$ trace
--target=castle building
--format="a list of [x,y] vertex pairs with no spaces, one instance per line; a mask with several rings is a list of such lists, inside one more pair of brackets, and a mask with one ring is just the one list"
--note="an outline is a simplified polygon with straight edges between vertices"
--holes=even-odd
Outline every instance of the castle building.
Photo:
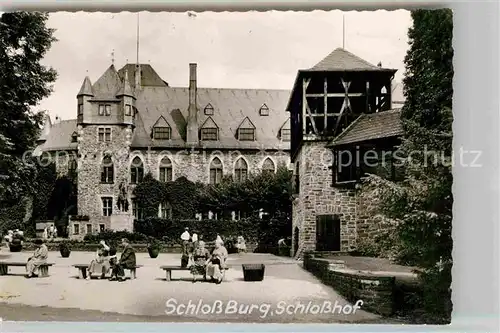
[[[199,88],[197,84],[197,64],[189,64],[189,87],[172,87],[160,77],[150,64],[127,64],[117,71],[112,64],[93,84],[88,76],[83,81],[80,91],[76,94],[75,119],[52,122],[47,115],[36,151],[54,157],[58,175],[68,174],[76,178],[78,193],[78,217],[84,216],[88,219],[70,221],[70,234],[75,238],[107,229],[116,230],[132,230],[133,220],[141,217],[141,210],[133,198],[133,190],[146,173],[150,173],[158,180],[168,182],[183,176],[193,182],[218,183],[225,175],[232,175],[236,181],[244,181],[249,174],[265,169],[275,171],[280,164],[291,165],[289,155],[291,132],[289,116],[285,109],[290,92],[285,90]],[[157,210],[160,217],[171,217],[170,206],[166,203]],[[233,218],[237,218],[239,212],[233,212]]]
[[310,69],[299,70],[287,107],[291,115],[291,158],[295,172],[295,198],[293,202],[293,236],[292,252],[298,257],[305,251],[348,251],[355,250],[358,242],[375,234],[384,225],[367,213],[370,202],[361,199],[356,186],[364,175],[371,173],[394,179],[399,176],[392,155],[400,142],[402,131],[399,108],[394,110],[393,106],[401,107],[403,99],[400,93],[395,102],[393,96],[395,70],[374,65],[339,47]]

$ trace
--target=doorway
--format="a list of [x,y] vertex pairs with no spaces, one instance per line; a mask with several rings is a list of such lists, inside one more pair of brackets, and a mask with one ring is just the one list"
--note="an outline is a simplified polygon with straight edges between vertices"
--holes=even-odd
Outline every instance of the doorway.
[[316,251],[340,251],[341,247],[341,242],[340,227],[341,223],[339,215],[316,215]]

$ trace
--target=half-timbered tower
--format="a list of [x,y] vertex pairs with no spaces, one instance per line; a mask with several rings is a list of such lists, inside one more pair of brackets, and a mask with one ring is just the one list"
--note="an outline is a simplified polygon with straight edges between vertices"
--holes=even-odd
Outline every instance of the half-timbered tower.
[[[291,160],[295,169],[295,191],[296,195],[293,205],[293,239],[292,251],[299,255],[305,250],[328,251],[347,251],[355,249],[358,229],[357,222],[359,215],[357,211],[358,204],[355,192],[352,185],[358,180],[362,169],[356,156],[357,143],[364,141],[366,135],[373,135],[372,131],[384,130],[383,122],[364,122],[361,129],[358,125],[364,116],[382,114],[391,109],[392,80],[397,70],[373,65],[342,48],[337,48],[312,68],[298,71],[287,109],[290,113],[291,125]],[[338,149],[332,150],[336,139],[342,138],[352,131],[360,132],[355,139],[342,147],[342,154],[338,154]],[[400,133],[399,112],[391,112],[395,121],[391,133],[396,136]],[[346,178],[344,183],[338,176]],[[348,173],[354,173],[351,178]]]

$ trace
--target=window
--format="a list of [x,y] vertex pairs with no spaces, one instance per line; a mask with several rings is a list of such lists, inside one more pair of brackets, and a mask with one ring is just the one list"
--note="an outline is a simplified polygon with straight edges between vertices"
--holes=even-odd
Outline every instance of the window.
[[170,138],[171,132],[171,128],[169,127],[154,127],[153,130],[153,138],[156,140],[169,140]]
[[269,114],[269,109],[266,104],[263,104],[259,111],[260,115],[263,116],[268,116]]
[[275,165],[273,161],[269,158],[266,158],[263,163],[262,168],[262,172],[268,172],[275,173]]
[[214,114],[214,110],[213,106],[209,103],[204,109],[204,114],[207,115],[212,115]]
[[110,156],[105,156],[103,159],[102,163],[101,176],[101,183],[112,184],[114,181],[114,166],[112,160]]
[[109,104],[99,104],[99,115],[102,116],[110,116],[111,114],[111,105]]
[[217,157],[215,157],[212,161],[210,165],[210,184],[217,184],[221,182],[223,175],[223,168],[221,160]]
[[201,131],[201,138],[199,138],[203,141],[217,141],[218,139],[218,129],[216,128],[202,128]]
[[71,177],[75,175],[76,174],[77,166],[77,161],[74,155],[69,158],[68,165],[68,175]]
[[86,227],[86,233],[88,234],[92,234],[92,224],[87,224]]
[[248,166],[246,162],[243,158],[239,158],[237,162],[236,161],[235,172],[235,181],[239,182],[243,182],[247,179],[248,173]]
[[287,142],[291,141],[291,130],[289,129],[281,129],[281,140],[285,142]]
[[104,232],[105,230],[105,224],[99,224],[99,230],[100,232]]
[[159,217],[165,219],[171,219],[172,217],[172,209],[171,205],[167,202],[159,205]]
[[78,139],[78,136],[76,132],[74,133],[73,133],[71,137],[71,141],[72,143],[76,143]]
[[131,183],[133,184],[137,184],[142,181],[142,180],[144,176],[144,167],[142,161],[139,157],[135,157],[132,162],[131,167],[130,165]]
[[239,128],[238,131],[238,139],[241,141],[254,141],[255,139],[255,129],[251,128]]
[[173,181],[173,171],[172,164],[171,160],[167,157],[163,157],[160,163],[159,172],[159,181],[162,182],[169,182]]
[[334,151],[334,158],[335,162],[333,166],[334,182],[335,183],[352,182],[358,180],[358,168],[356,164],[356,160],[355,156],[352,151],[348,150],[343,150],[339,151]]
[[101,142],[110,142],[111,140],[111,129],[110,127],[106,127],[104,128],[99,128],[98,131],[98,141]]
[[142,219],[143,217],[143,213],[142,209],[139,205],[137,201],[138,200],[134,198],[130,201],[132,201],[132,213],[136,220],[137,219]]
[[80,233],[80,225],[78,223],[74,223],[73,226],[73,234],[75,235],[79,235]]
[[299,193],[300,187],[300,165],[298,160],[295,165],[294,183],[294,193],[297,194]]
[[78,115],[80,115],[78,116],[83,115],[83,104],[78,104]]
[[126,104],[125,107],[125,115],[127,116],[131,116],[132,114],[132,108],[130,104]]
[[112,215],[112,211],[113,199],[112,197],[103,197],[101,198],[102,202],[103,216],[110,216]]

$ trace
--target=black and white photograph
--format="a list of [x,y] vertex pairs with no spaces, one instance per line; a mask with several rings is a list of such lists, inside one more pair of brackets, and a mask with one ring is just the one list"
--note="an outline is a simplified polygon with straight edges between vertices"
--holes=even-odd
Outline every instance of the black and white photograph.
[[181,12],[53,12],[19,11],[0,13],[0,319],[4,321],[215,323],[449,324],[451,320],[453,168],[480,164],[480,152],[453,149],[453,11],[449,9],[404,9],[364,11],[318,10],[311,11]]

